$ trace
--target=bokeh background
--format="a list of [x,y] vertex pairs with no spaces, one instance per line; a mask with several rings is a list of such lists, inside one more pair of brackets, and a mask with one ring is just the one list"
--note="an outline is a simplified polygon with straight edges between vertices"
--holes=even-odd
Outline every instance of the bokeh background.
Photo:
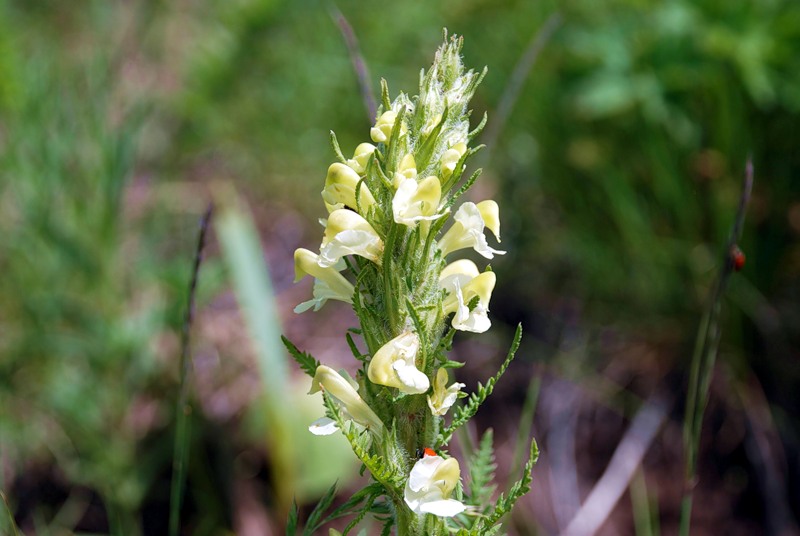
[[413,1],[383,3],[258,0],[207,2],[184,0],[0,0],[0,449],[1,531],[12,533],[10,518],[27,534],[166,534],[181,371],[181,339],[200,218],[210,201],[216,203],[196,293],[186,393],[190,405],[186,492],[181,512],[182,534],[283,534],[287,503],[294,495],[304,515],[337,478],[344,495],[359,485],[357,463],[337,438],[310,437],[304,426],[321,414],[320,400],[305,395],[310,382],[289,361],[278,340],[281,333],[325,363],[355,369],[343,333],[356,319],[342,303],[299,316],[290,310],[310,295],[310,283],[293,284],[292,250],[316,247],[324,209],[319,194],[330,161],[329,130],[335,130],[345,153],[367,138],[370,124],[336,10],[351,24],[375,90],[385,77],[392,93],[417,91],[419,69],[429,65],[444,28],[463,36],[466,65],[490,69],[474,100],[474,121],[489,112],[484,149],[471,164],[485,169],[471,199],[497,198],[502,208],[504,257],[492,261],[499,281],[492,303],[493,330],[478,339],[460,335],[453,354],[467,363],[458,376],[471,389],[495,372],[520,321],[526,332],[517,359],[469,431],[473,441],[490,426],[494,431],[500,490],[519,468],[518,444],[534,434],[542,450],[532,489],[505,524],[511,534],[557,534],[566,527],[603,474],[615,478],[614,455],[638,465],[619,500],[599,521],[601,534],[675,534],[684,474],[681,432],[689,365],[697,331],[736,211],[746,159],[753,157],[755,185],[740,246],[748,258],[723,299],[722,335],[701,442],[692,534],[796,534],[800,512],[800,80],[800,4],[791,0]]

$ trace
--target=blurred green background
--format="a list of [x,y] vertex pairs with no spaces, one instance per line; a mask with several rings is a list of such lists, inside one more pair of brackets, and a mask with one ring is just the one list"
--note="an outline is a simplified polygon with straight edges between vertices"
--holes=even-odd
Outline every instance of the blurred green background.
[[219,208],[201,269],[192,339],[187,489],[181,515],[184,534],[278,534],[291,496],[307,507],[337,478],[345,489],[358,468],[340,443],[306,435],[304,426],[322,413],[320,402],[304,395],[309,384],[275,345],[281,331],[323,361],[352,368],[342,332],[356,321],[333,303],[318,313],[295,316],[290,310],[311,292],[307,285],[293,285],[292,250],[317,245],[324,173],[333,158],[327,134],[334,129],[345,154],[366,138],[370,124],[349,55],[332,10],[339,8],[359,40],[374,92],[385,77],[392,92],[416,93],[419,69],[429,65],[444,28],[465,36],[465,64],[490,69],[474,100],[474,121],[489,112],[484,151],[472,162],[485,168],[472,200],[493,197],[502,205],[504,257],[492,262],[499,281],[492,303],[493,328],[488,339],[465,339],[455,350],[469,389],[492,373],[518,321],[527,331],[517,362],[472,430],[494,425],[500,473],[508,470],[528,385],[542,385],[533,430],[544,448],[531,493],[506,526],[512,534],[554,534],[562,530],[603,470],[642,402],[658,392],[669,402],[665,423],[646,455],[641,472],[603,526],[606,533],[666,534],[676,529],[682,470],[680,430],[687,372],[698,323],[738,204],[745,161],[752,156],[756,182],[741,245],[748,259],[724,301],[722,341],[703,435],[693,534],[795,534],[800,513],[800,75],[800,4],[789,0],[682,0],[462,1],[389,3],[241,0],[224,2],[0,0],[0,487],[6,500],[0,530],[10,531],[10,515],[26,534],[166,534],[179,379],[180,338],[200,216],[212,197]]

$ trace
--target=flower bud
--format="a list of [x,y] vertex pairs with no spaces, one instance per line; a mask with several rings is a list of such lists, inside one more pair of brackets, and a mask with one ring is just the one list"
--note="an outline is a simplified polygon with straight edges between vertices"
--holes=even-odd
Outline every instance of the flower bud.
[[361,143],[356,147],[353,158],[347,160],[347,165],[350,167],[360,175],[366,171],[366,166],[369,160],[376,148],[375,146],[369,143]]
[[337,208],[348,207],[356,211],[359,207],[356,201],[356,188],[358,187],[360,208],[364,215],[375,202],[371,192],[365,184],[358,185],[361,180],[360,176],[352,168],[340,163],[334,163],[328,169],[325,185],[322,196],[330,213]]
[[[370,132],[370,136],[373,141],[377,143],[387,143],[389,142],[394,125],[397,119],[397,112],[390,110],[383,113],[378,119],[374,127],[371,128]],[[401,124],[400,131],[401,136],[405,134],[407,130],[406,124]]]
[[454,145],[442,155],[441,164],[441,170],[443,178],[447,179],[453,174],[456,165],[467,151],[466,143],[460,142]]

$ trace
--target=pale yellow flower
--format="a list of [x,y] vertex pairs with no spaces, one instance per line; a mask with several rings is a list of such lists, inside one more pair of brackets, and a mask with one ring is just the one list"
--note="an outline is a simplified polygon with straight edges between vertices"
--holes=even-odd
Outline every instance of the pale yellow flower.
[[[331,368],[321,364],[316,371],[309,394],[313,394],[320,391],[325,391],[340,408],[346,417],[367,428],[374,433],[379,433],[384,428],[381,420],[359,396],[351,378],[346,378]],[[316,435],[328,435],[336,431],[336,424],[330,418],[324,417],[311,424],[309,430]]]
[[314,287],[314,300],[300,304],[295,308],[295,312],[302,312],[312,307],[317,311],[329,299],[334,299],[351,303],[354,290],[353,285],[343,276],[339,272],[338,266],[323,267],[319,265],[320,257],[308,249],[300,248],[294,252],[295,270],[295,283],[307,275],[310,275],[316,279]]
[[[479,273],[477,268],[472,261],[464,259],[452,263],[444,268],[440,275],[440,285],[447,293],[443,302],[443,307],[445,314],[455,313],[451,324],[455,329],[479,333],[487,331],[491,327],[491,322],[488,317],[489,303],[497,279],[493,272],[487,272]],[[478,303],[471,311],[469,308],[469,304],[477,295]]]
[[420,344],[419,338],[415,332],[407,331],[394,338],[381,347],[370,360],[368,371],[368,378],[374,383],[385,386],[398,388],[401,392],[409,394],[417,394],[426,392],[430,386],[429,378],[416,368],[416,358]]
[[453,174],[455,167],[459,161],[467,151],[467,144],[460,142],[455,144],[442,155],[441,164],[441,172],[444,179],[448,178]]
[[[356,210],[360,207],[362,214],[366,214],[371,206],[375,204],[375,199],[365,183],[358,186],[361,178],[357,172],[348,166],[337,162],[329,166],[324,189],[321,193],[329,212],[346,207]],[[359,204],[356,203],[356,187],[359,192]]]
[[361,216],[349,209],[337,209],[332,212],[327,220],[324,236],[320,247],[319,264],[323,267],[333,266],[343,257],[347,255],[358,255],[368,259],[376,264],[380,264],[384,244],[371,225]]
[[[370,136],[373,141],[377,143],[388,143],[394,126],[397,119],[397,112],[390,110],[383,113],[378,119],[375,125],[370,129]],[[407,130],[406,124],[401,124],[400,131],[401,136],[405,134]]]
[[393,177],[393,186],[397,189],[406,179],[416,179],[417,175],[416,163],[413,155],[409,153],[402,158]]
[[428,405],[433,415],[442,416],[446,414],[458,398],[461,389],[465,387],[464,383],[455,382],[448,387],[446,385],[448,378],[447,372],[444,368],[440,368],[437,372],[433,385],[433,393],[427,397]]
[[463,512],[467,507],[459,501],[450,498],[460,479],[460,468],[458,462],[455,458],[445,459],[439,456],[425,454],[423,458],[416,462],[410,473],[404,492],[404,500],[411,510],[418,514],[429,513],[441,517],[451,517]]
[[495,250],[488,245],[483,230],[487,228],[500,240],[500,232],[499,209],[498,204],[490,199],[477,204],[469,202],[463,203],[454,216],[455,222],[438,243],[443,257],[456,250],[472,247],[480,254],[491,260],[495,254],[505,254],[505,251]]
[[441,198],[441,185],[439,179],[434,176],[430,176],[418,182],[414,179],[406,179],[400,183],[392,202],[394,221],[413,228],[418,222],[434,220],[442,216],[438,211]]
[[352,159],[348,159],[346,163],[350,167],[360,175],[364,174],[366,170],[366,166],[369,160],[376,148],[375,146],[369,143],[361,143],[356,148]]

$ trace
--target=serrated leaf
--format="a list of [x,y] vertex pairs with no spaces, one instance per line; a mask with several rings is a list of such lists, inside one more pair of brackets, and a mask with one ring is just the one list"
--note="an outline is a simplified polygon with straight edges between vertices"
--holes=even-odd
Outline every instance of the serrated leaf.
[[320,520],[323,514],[330,506],[332,504],[336,494],[337,488],[337,483],[334,483],[327,491],[319,501],[309,516],[303,534],[305,536],[312,536],[321,525]]
[[482,437],[478,448],[470,462],[469,467],[471,482],[471,503],[479,508],[483,512],[497,487],[493,483],[496,467],[493,446],[493,430],[489,427],[484,433]]
[[321,363],[308,353],[300,351],[289,339],[282,335],[281,336],[281,340],[288,351],[304,372],[313,378],[316,374],[316,370]]
[[476,414],[480,406],[492,393],[495,385],[502,376],[514,358],[521,341],[522,335],[522,326],[519,324],[507,356],[496,375],[488,380],[485,386],[478,384],[477,390],[469,395],[467,403],[455,409],[452,423],[440,434],[437,442],[437,446],[446,445],[450,440],[454,432],[461,426],[467,422]]

